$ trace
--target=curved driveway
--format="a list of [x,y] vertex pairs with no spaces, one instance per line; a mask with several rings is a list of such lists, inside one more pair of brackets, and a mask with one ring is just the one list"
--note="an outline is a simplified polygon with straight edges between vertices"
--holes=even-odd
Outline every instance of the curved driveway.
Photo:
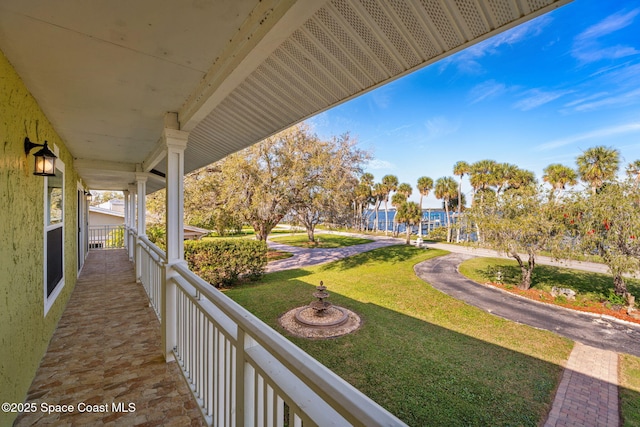
[[622,323],[593,315],[533,301],[490,287],[481,285],[466,278],[458,272],[458,267],[461,262],[474,257],[466,254],[453,253],[448,255],[431,259],[418,264],[414,268],[417,275],[437,289],[455,298],[503,318],[553,332],[579,342],[595,347],[634,355],[640,357],[640,325]]
[[267,263],[266,271],[267,273],[297,268],[312,266],[326,263],[364,252],[370,251],[382,247],[394,245],[398,244],[398,240],[393,238],[382,238],[378,237],[374,239],[368,236],[361,236],[353,234],[354,236],[367,238],[374,240],[373,242],[350,246],[335,248],[306,248],[284,245],[268,240],[268,246],[273,249],[293,253],[292,257]]

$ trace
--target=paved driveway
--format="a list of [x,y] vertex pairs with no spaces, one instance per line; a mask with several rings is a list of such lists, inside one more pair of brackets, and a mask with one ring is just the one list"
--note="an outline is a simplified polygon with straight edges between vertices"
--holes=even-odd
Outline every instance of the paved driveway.
[[272,272],[312,266],[326,263],[364,252],[370,251],[382,247],[389,246],[398,244],[398,240],[391,238],[380,238],[369,243],[338,248],[304,248],[279,244],[268,240],[269,248],[293,253],[293,257],[271,262],[266,266],[266,273]]
[[437,289],[457,299],[509,320],[548,330],[576,341],[595,347],[634,355],[640,357],[640,325],[624,323],[602,318],[598,316],[566,309],[533,301],[490,287],[478,284],[462,276],[457,269],[461,262],[474,256],[466,254],[455,253],[431,259],[418,264],[414,268],[417,275]]

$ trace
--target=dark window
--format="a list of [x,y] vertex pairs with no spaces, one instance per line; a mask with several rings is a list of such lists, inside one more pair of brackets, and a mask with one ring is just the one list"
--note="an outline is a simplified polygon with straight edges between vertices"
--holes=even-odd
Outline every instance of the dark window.
[[47,232],[47,276],[46,281],[47,297],[51,295],[57,284],[59,283],[63,276],[63,227],[58,227]]

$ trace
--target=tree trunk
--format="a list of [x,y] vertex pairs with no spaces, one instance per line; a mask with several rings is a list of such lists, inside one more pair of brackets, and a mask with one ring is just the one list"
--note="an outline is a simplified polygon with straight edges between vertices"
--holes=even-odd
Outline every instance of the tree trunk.
[[315,242],[314,237],[314,228],[312,227],[308,227],[307,225],[306,229],[309,241],[310,242]]
[[271,221],[255,221],[251,223],[251,224],[255,231],[257,240],[266,241],[269,234],[274,227],[278,224],[282,217],[277,218],[277,220]]
[[388,209],[387,202],[385,199],[385,236],[388,235]]
[[523,290],[527,290],[531,287],[532,273],[535,266],[535,257],[529,253],[529,258],[527,263],[525,264],[521,258],[517,253],[513,252],[510,255],[517,261],[520,267],[521,273],[521,281],[517,288]]
[[406,244],[409,245],[410,243],[410,228],[409,224],[407,224],[406,229]]
[[527,290],[530,288],[531,284],[531,277],[532,271],[525,266],[523,266],[525,265],[521,266],[521,281],[519,285],[518,286],[519,289],[523,290]]
[[[477,237],[476,235],[477,241],[477,242],[481,244],[484,243],[482,238],[481,233],[480,227],[478,223],[476,223],[476,231]],[[481,208],[483,208],[484,195],[483,192],[480,196],[480,200]],[[475,199],[475,194],[478,193],[474,191],[474,201]]]
[[616,295],[621,296],[626,296],[624,295],[628,292],[627,289],[626,284],[622,275],[618,274],[614,274],[614,291]]
[[448,205],[448,200],[445,199],[445,213],[446,217],[447,235],[447,241],[448,243],[451,242],[451,227],[449,214]]
[[354,200],[353,203],[353,228],[356,229],[357,223],[357,201]]
[[457,226],[456,231],[456,243],[460,243],[460,230],[461,226],[460,225],[461,203],[461,192],[462,180],[462,176],[461,176],[459,185],[458,190],[458,199],[457,214],[458,212],[456,223]]
[[423,196],[421,192],[420,197],[419,206],[421,215],[420,220],[418,224],[418,237],[421,238],[422,236],[422,208]]
[[261,223],[254,222],[252,225],[255,231],[256,237],[256,239],[262,241],[266,241],[268,233],[267,227],[265,223]]
[[374,230],[372,230],[376,233],[378,232],[379,224],[379,206],[380,202],[377,200],[376,199],[375,212],[375,219]]

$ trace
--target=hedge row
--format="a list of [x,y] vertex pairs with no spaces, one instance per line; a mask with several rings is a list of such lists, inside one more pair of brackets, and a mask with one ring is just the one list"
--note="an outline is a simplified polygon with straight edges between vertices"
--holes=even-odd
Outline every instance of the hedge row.
[[216,287],[232,284],[237,281],[239,277],[248,277],[252,279],[260,277],[264,272],[267,261],[267,244],[263,241],[240,239],[218,239],[205,241],[193,240],[184,241],[185,257],[191,270],[199,276]]

